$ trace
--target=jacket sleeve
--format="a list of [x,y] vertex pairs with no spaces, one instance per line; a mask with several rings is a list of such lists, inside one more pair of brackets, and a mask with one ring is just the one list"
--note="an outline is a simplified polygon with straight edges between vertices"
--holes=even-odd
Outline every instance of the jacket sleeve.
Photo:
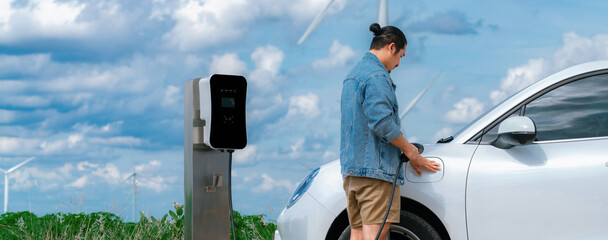
[[381,76],[377,76],[370,79],[365,86],[364,98],[362,104],[364,113],[367,118],[367,123],[372,132],[384,142],[388,143],[396,139],[402,133],[398,124],[393,120],[394,109],[389,99],[389,94],[394,94],[393,90],[387,81]]

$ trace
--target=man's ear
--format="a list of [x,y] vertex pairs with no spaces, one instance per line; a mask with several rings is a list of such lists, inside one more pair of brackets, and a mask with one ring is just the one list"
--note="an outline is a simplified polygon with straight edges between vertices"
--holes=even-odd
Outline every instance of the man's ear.
[[393,42],[387,45],[387,49],[390,53],[394,55],[395,54],[397,53],[396,44]]

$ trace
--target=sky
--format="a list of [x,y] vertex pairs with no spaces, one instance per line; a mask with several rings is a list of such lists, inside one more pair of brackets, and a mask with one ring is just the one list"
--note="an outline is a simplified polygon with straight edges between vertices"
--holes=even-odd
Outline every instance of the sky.
[[[301,179],[318,166],[335,160],[339,157],[340,97],[343,78],[369,48],[372,36],[368,25],[377,21],[377,1],[336,0],[323,20],[300,46],[296,42],[329,0],[161,0],[139,1],[95,0],[0,0],[0,168],[6,170],[32,156],[37,158],[10,174],[9,211],[30,211],[38,215],[59,212],[112,212],[131,222],[134,192],[128,177],[137,172],[136,210],[158,217],[168,212],[175,202],[184,203],[183,134],[184,82],[216,73],[244,75],[248,80],[247,107],[248,147],[236,152],[232,169],[234,209],[244,214],[264,214],[275,221]],[[599,0],[575,1],[517,1],[389,0],[389,23],[403,30],[408,40],[407,52],[399,67],[391,73],[399,103],[404,108],[434,77],[439,78],[401,123],[408,141],[429,144],[455,133],[473,119],[518,90],[558,71],[583,62],[608,59],[608,2]]]

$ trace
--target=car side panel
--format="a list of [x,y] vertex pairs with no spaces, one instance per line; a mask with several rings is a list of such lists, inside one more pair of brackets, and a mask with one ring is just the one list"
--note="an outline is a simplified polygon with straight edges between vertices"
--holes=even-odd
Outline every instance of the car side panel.
[[[439,182],[427,183],[413,182],[407,181],[401,189],[402,196],[409,198],[422,204],[431,210],[443,223],[446,228],[451,239],[467,239],[465,208],[465,193],[466,179],[469,163],[477,145],[463,144],[440,144],[436,145],[427,146],[423,156],[431,158],[438,158],[443,160],[443,177]],[[406,178],[415,180],[418,176],[409,176],[414,173],[409,164],[406,164]],[[423,170],[423,175],[430,173]],[[407,206],[402,206],[403,209],[407,209]]]

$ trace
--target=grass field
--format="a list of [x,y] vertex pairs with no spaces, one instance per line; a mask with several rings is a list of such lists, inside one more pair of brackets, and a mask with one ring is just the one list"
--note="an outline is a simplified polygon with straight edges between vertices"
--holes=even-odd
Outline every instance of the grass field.
[[[174,203],[174,210],[171,210],[160,219],[146,216],[140,212],[140,220],[136,222],[125,222],[119,217],[111,213],[104,212],[68,214],[60,213],[49,214],[39,217],[28,211],[14,213],[8,212],[0,216],[0,239],[90,239],[94,240],[103,239],[183,239],[183,205]],[[271,239],[277,225],[264,219],[265,215],[252,215],[244,216],[235,211],[234,217],[237,239],[247,240],[252,239]]]

